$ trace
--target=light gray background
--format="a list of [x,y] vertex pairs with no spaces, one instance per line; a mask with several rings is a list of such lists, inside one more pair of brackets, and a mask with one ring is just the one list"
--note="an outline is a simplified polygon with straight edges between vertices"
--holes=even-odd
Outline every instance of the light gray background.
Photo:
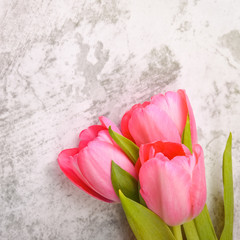
[[240,189],[239,185],[240,169],[239,109],[240,92],[240,2],[232,0],[178,0],[167,1],[159,0],[127,0],[113,1],[90,0],[86,1],[68,0],[53,1],[49,0],[0,0],[0,98],[1,102],[0,123],[0,162],[0,202],[0,239],[109,239],[122,240],[134,238],[124,216],[120,205],[110,205],[96,200],[78,189],[61,172],[56,161],[58,153],[63,149],[77,146],[79,132],[90,125],[98,123],[98,116],[104,115],[119,124],[121,116],[131,105],[148,99],[154,94],[180,88],[186,89],[195,113],[200,143],[204,148],[208,190],[208,204],[213,222],[219,236],[222,227],[223,211],[222,182],[221,171],[222,155],[229,131],[233,132],[233,156],[235,208],[234,240],[240,235],[239,221],[240,215]]

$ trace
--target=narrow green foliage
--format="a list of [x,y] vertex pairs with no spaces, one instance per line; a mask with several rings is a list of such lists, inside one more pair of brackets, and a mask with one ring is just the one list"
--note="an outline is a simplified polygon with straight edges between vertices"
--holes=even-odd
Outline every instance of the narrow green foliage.
[[129,198],[135,201],[139,202],[138,182],[137,181],[137,180],[115,163],[112,160],[111,174],[111,178],[113,187],[117,195],[119,194],[119,189]]
[[184,222],[183,226],[185,234],[187,238],[187,240],[199,240],[198,234],[194,221],[190,221],[185,223]]
[[[194,239],[194,235],[198,235],[198,239],[203,240],[217,240],[217,239],[214,228],[213,227],[211,219],[206,205],[205,206],[202,212],[193,220],[183,225],[185,233],[189,240],[190,239]],[[191,131],[190,126],[190,121],[189,116],[188,114],[186,123],[182,136],[182,143],[189,148],[190,152],[192,153]]]
[[140,182],[138,182],[138,186],[139,196],[139,200],[140,204],[141,204],[146,207],[147,207],[146,203],[142,196],[141,197],[140,188]]
[[112,130],[110,125],[108,130],[110,135],[112,138],[119,146],[125,153],[135,165],[136,161],[137,162],[139,155],[139,147],[134,143],[128,139],[117,133]]
[[160,217],[145,207],[138,203],[128,198],[119,190],[119,195],[122,205],[124,211],[130,226],[137,240],[176,240],[168,226],[163,222]]
[[233,187],[232,166],[232,152],[231,154],[232,146],[232,135],[230,132],[227,142],[225,150],[223,156],[223,168],[222,166],[223,174],[224,195],[224,216],[225,214],[224,221],[224,227],[221,235],[220,240],[232,240],[233,230],[233,225],[234,205],[234,198]]
[[217,240],[217,237],[213,226],[212,223],[207,207],[206,203],[204,207],[204,208],[200,214],[194,220],[195,225],[198,233],[199,237],[200,240]]
[[188,114],[186,123],[182,136],[182,143],[186,146],[187,146],[191,153],[192,153],[192,146],[191,137],[190,122],[189,116]]

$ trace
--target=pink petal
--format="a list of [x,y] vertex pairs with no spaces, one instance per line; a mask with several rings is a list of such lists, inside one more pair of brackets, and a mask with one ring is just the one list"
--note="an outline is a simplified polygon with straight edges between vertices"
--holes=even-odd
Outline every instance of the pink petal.
[[109,130],[101,130],[103,131],[99,131],[98,136],[94,139],[97,141],[105,142],[113,145],[118,149],[121,150],[121,149],[117,143],[113,140],[108,131]]
[[186,162],[186,158],[181,156],[182,157],[175,157],[173,161],[161,161],[155,158],[148,161],[144,164],[140,170],[139,177],[141,189],[140,192],[146,203],[149,209],[153,211],[157,214],[170,226],[179,225],[191,218],[191,201],[189,193],[191,181],[191,175],[185,168],[187,165],[187,163],[179,165],[178,162]]
[[126,112],[122,118],[121,123],[121,130],[124,136],[130,140],[134,142],[134,140],[131,135],[128,128],[128,124],[131,117],[131,113],[132,114],[131,110],[127,112]]
[[165,112],[160,110],[155,104],[150,104],[144,108],[138,108],[133,111],[132,116],[129,121],[128,127],[131,134],[137,145],[139,146],[146,143],[153,142],[159,140],[164,141],[181,142],[180,136],[176,126],[170,118]]
[[112,144],[116,144],[118,146],[111,137],[108,131],[109,130],[101,130],[103,131],[99,131],[98,135],[95,139],[95,140],[105,142]]
[[134,142],[134,140],[130,133],[129,128],[129,121],[131,118],[132,114],[134,110],[139,108],[143,108],[148,105],[149,105],[150,102],[145,102],[142,104],[135,104],[130,110],[126,112],[122,118],[121,123],[121,130],[124,136],[128,138],[129,139]]
[[189,117],[190,121],[191,136],[192,140],[192,145],[197,144],[197,132],[195,119],[191,105],[187,95],[186,94],[185,90],[178,90],[178,93],[182,95],[184,97],[187,104]]
[[[155,142],[147,144],[143,144],[140,146],[139,157],[142,164],[150,159],[155,157],[157,153],[161,153],[165,156],[170,160],[177,156],[185,156],[186,154],[185,149],[186,151],[186,147],[183,145],[178,143],[168,142],[156,141],[158,142]],[[187,148],[189,154],[190,153],[188,149]]]
[[103,126],[108,129],[110,125],[111,127],[111,129],[119,134],[123,135],[122,134],[119,129],[112,121],[107,118],[103,116],[100,116],[99,119]]
[[168,92],[164,94],[166,95],[159,94],[155,96],[152,97],[151,102],[153,104],[154,104],[167,113],[176,125],[178,129],[180,135],[182,135],[186,122],[188,111],[187,105],[185,99],[182,95],[177,92]]
[[88,142],[94,140],[97,136],[99,131],[107,129],[103,126],[99,125],[94,125],[82,131],[81,132],[79,136],[80,140],[79,146],[79,150],[85,147],[86,145],[87,147]]
[[106,198],[110,199],[113,201],[119,201],[119,200],[113,188],[111,181],[111,162],[112,160],[122,168],[136,178],[136,175],[134,167],[130,161],[122,151],[117,148],[113,145],[108,143],[95,140],[89,143],[88,146],[83,149],[79,152],[79,157],[78,161],[79,167],[83,175],[87,180],[94,188],[95,191],[102,195]]
[[64,150],[59,154],[58,158],[58,162],[61,169],[66,176],[77,186],[82,190],[89,194],[90,195],[100,200],[107,202],[112,202],[112,201],[100,195],[94,191],[83,177],[78,167],[77,160],[78,153],[79,149],[78,148],[74,148],[72,149],[68,149]]
[[207,196],[206,189],[206,182],[205,173],[204,160],[203,151],[200,145],[196,144],[193,148],[195,157],[196,157],[197,162],[193,170],[192,177],[192,184],[190,189],[190,193],[192,205],[192,216],[195,217],[201,212],[206,202],[206,194]]
[[141,169],[141,162],[139,158],[138,158],[137,162],[135,164],[135,170],[137,175],[139,175],[140,167]]

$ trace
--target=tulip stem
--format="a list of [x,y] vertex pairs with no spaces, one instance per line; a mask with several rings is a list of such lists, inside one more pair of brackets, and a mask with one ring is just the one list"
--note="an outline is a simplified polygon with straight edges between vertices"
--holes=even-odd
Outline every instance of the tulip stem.
[[181,225],[176,225],[178,226],[173,226],[172,228],[174,236],[175,236],[176,240],[183,240],[182,235],[181,229]]
[[183,225],[184,231],[186,236],[188,240],[199,240],[198,232],[197,231],[194,221],[192,220],[193,221],[185,222]]

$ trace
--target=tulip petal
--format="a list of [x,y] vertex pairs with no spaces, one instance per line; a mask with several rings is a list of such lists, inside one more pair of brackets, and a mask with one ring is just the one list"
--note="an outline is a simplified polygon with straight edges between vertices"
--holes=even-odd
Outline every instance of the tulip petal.
[[[157,158],[151,159],[144,164],[140,170],[139,177],[141,189],[140,192],[148,207],[150,209],[160,216],[168,225],[172,226],[181,224],[189,219],[191,215],[191,201],[189,193],[191,181],[191,175],[188,170],[185,169],[188,164],[186,162],[186,158],[182,156],[176,157],[171,161],[161,161]],[[181,166],[178,164],[182,162]]]
[[119,129],[112,121],[107,118],[103,116],[100,116],[99,119],[103,126],[107,129],[108,129],[110,125],[112,129],[112,130],[116,132],[117,132],[117,133],[122,135],[121,131]]
[[168,142],[156,141],[158,142],[155,142],[147,144],[143,144],[140,146],[139,157],[142,164],[148,160],[152,158],[154,158],[157,153],[161,153],[165,156],[170,160],[177,156],[185,156],[187,151],[189,153],[190,153],[188,149],[184,147],[184,145],[178,143]]
[[81,132],[79,136],[80,140],[79,146],[79,150],[85,147],[86,145],[87,147],[88,142],[94,140],[98,135],[99,131],[104,130],[105,128],[104,126],[98,125],[93,125],[82,131]]
[[153,104],[157,105],[159,108],[167,113],[176,125],[180,135],[182,135],[183,130],[185,126],[187,117],[188,111],[187,105],[185,99],[182,95],[177,92],[166,92],[165,95],[159,94],[152,97],[151,102]]
[[112,201],[100,195],[92,189],[85,179],[83,177],[79,169],[77,162],[77,158],[79,149],[78,148],[74,148],[72,149],[68,149],[64,150],[59,154],[58,158],[58,162],[61,169],[66,176],[78,187],[90,195],[100,200],[107,202],[112,202]]
[[137,175],[138,175],[141,167],[141,162],[139,157],[135,165],[135,170]]
[[186,94],[185,90],[178,90],[178,93],[182,95],[184,97],[187,104],[188,112],[190,120],[191,137],[192,141],[192,145],[197,144],[197,132],[195,119],[191,105],[187,95]]
[[[110,135],[108,130],[104,128],[105,129],[98,132],[98,136],[95,139],[95,140],[108,143],[113,145],[120,150],[121,149],[120,147],[113,139]],[[123,136],[121,135],[119,134],[119,136]]]
[[89,142],[88,146],[83,149],[79,152],[78,164],[81,171],[83,175],[92,186],[94,186],[94,190],[100,194],[113,201],[119,201],[119,200],[113,188],[111,181],[111,162],[112,160],[123,169],[129,173],[137,179],[134,167],[124,153],[113,145],[108,143],[95,140],[90,142]]
[[176,142],[180,143],[181,141],[179,133],[175,125],[168,115],[163,111],[159,110],[158,106],[151,104],[143,108],[139,108],[134,110],[131,118],[129,121],[129,130],[137,145],[139,146],[142,144],[152,142],[159,140],[164,141],[169,141]]
[[192,216],[195,217],[203,210],[204,205],[206,201],[206,182],[205,173],[204,158],[203,151],[200,145],[196,144],[195,146],[194,144],[194,157],[195,157],[197,161],[192,173],[192,184],[190,189],[190,193],[192,205]]
[[126,112],[122,118],[121,123],[121,130],[124,136],[134,142],[135,142],[129,130],[129,121],[131,118],[133,111],[138,108],[143,108],[148,105],[149,105],[150,102],[147,101],[142,104],[135,104],[130,110]]
[[108,131],[108,130],[105,129],[99,132],[97,138],[96,136],[95,140],[103,142],[108,142],[106,143],[114,144],[118,147],[117,143],[116,145],[115,143],[112,139]]

